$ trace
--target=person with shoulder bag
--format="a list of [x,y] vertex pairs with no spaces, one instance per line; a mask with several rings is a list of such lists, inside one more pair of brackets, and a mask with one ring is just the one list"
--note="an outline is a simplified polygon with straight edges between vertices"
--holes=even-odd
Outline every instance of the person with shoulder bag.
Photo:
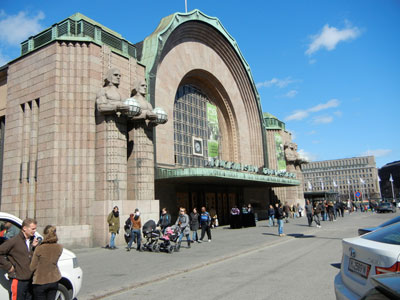
[[58,282],[62,277],[59,269],[57,263],[63,251],[63,247],[57,243],[58,239],[55,226],[47,225],[44,230],[44,238],[41,244],[36,248],[30,265],[30,269],[33,273],[33,292],[35,300],[51,300],[56,298],[58,287]]

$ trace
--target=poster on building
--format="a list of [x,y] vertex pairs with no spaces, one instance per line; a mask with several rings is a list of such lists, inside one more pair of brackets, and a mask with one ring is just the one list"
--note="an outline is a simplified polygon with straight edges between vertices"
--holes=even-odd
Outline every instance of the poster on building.
[[277,163],[277,167],[279,171],[282,170],[286,170],[286,163],[284,151],[284,147],[282,142],[282,138],[280,134],[279,133],[275,133],[275,143],[276,147]]
[[218,158],[219,154],[219,128],[217,111],[217,107],[211,103],[207,103],[207,113],[208,135],[208,157],[211,158]]

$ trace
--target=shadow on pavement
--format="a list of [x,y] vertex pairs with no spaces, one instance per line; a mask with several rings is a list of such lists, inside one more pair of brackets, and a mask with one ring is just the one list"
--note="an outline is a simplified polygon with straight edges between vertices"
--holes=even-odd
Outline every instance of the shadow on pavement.
[[341,263],[332,263],[331,266],[335,268],[340,269],[341,267]]
[[293,233],[295,234],[287,234],[287,236],[289,236],[297,238],[314,238],[317,236],[313,235],[309,235],[299,234]]

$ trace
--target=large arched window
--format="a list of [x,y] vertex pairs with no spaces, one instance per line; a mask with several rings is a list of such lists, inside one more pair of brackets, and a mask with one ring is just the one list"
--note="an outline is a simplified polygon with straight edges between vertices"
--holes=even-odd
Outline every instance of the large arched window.
[[178,90],[176,94],[174,106],[174,141],[175,163],[177,165],[191,167],[200,167],[204,166],[204,162],[211,158],[219,158],[221,149],[220,144],[220,136],[217,112],[217,108],[207,96],[199,89],[192,85],[182,85]]

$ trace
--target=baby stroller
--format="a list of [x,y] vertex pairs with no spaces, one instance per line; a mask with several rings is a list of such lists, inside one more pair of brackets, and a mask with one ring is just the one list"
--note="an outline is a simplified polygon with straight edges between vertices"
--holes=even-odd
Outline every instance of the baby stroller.
[[155,252],[159,252],[160,250],[160,246],[158,243],[158,241],[161,235],[159,230],[156,229],[156,225],[155,221],[151,220],[149,220],[144,224],[142,228],[143,236],[146,240],[142,245],[141,248],[144,250]]
[[159,239],[162,241],[159,245],[159,250],[162,251],[169,253],[171,253],[174,251],[179,253],[180,247],[179,237],[181,233],[181,229],[177,226],[173,226],[171,227],[167,227],[165,231],[165,234]]

